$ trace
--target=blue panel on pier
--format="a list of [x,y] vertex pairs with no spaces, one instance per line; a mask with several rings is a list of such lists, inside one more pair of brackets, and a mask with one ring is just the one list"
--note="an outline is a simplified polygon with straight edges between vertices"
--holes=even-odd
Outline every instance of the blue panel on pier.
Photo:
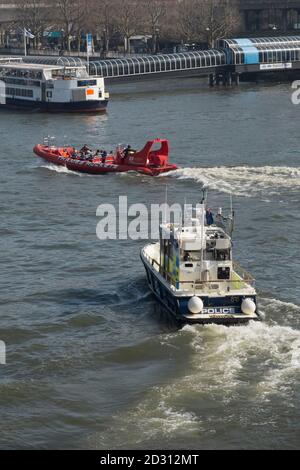
[[244,38],[246,39],[236,39],[236,41],[238,45],[243,51],[245,55],[245,64],[258,64],[259,62],[259,53],[258,49],[254,46],[253,47],[253,42],[249,39]]
[[245,54],[245,64],[258,64],[259,62],[259,52],[257,48],[255,47],[244,47],[242,48]]

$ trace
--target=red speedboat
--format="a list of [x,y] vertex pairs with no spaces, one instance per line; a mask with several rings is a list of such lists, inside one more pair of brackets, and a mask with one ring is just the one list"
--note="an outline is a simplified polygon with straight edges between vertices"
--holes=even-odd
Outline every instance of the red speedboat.
[[73,147],[57,147],[39,144],[34,147],[35,154],[49,162],[66,167],[71,170],[92,174],[102,174],[116,172],[123,172],[134,171],[151,176],[155,176],[169,171],[178,169],[177,165],[173,164],[169,164],[169,142],[165,139],[156,139],[147,142],[144,148],[140,151],[134,151],[129,147],[126,149],[117,148],[115,154],[105,155],[100,156],[98,152],[93,152],[89,150],[82,151],[78,151]]

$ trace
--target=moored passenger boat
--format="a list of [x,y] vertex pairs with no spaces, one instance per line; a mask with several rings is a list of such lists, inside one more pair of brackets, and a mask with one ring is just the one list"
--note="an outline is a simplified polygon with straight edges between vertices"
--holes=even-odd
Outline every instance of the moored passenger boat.
[[67,66],[32,64],[24,63],[19,59],[8,59],[4,60],[0,60],[0,108],[10,108],[24,110],[30,110],[54,112],[105,112],[107,107],[109,94],[105,92],[104,77],[89,76],[84,66]]
[[[186,216],[183,224],[177,224],[165,223],[160,226],[160,238],[159,242],[145,246],[141,251],[141,258],[146,270],[149,287],[165,309],[181,323],[200,324],[214,323],[228,325],[241,324],[260,319],[257,303],[257,296],[254,278],[233,261],[231,231],[233,227],[233,215],[225,219],[220,211],[214,221],[211,213],[206,211],[205,204],[199,204],[194,215]],[[232,228],[228,231],[224,228],[228,225]]]

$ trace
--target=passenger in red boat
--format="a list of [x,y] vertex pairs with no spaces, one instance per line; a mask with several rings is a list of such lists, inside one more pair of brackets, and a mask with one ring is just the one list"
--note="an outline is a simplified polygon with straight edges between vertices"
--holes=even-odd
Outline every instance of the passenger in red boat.
[[94,156],[92,152],[93,151],[88,151],[85,157],[85,160],[91,162],[93,161]]
[[128,157],[131,152],[132,152],[131,145],[129,145],[124,149],[123,154],[124,161],[127,157]]
[[100,149],[97,149],[95,155],[95,157],[100,157],[101,156],[101,152]]
[[89,148],[86,143],[80,150],[80,153],[85,154],[89,151],[91,150]]
[[104,150],[102,150],[100,156],[101,154],[101,161],[104,165],[105,164],[107,156],[107,152]]
[[93,154],[90,148],[85,144],[80,150],[79,153],[79,159],[83,161],[92,161],[93,157]]

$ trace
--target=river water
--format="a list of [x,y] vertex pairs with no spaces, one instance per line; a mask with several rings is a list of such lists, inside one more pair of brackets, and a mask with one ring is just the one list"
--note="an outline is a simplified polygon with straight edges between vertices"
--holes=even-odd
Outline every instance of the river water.
[[[0,176],[1,241],[0,262],[0,339],[6,343],[6,365],[0,365],[1,448],[81,448],[96,449],[154,448],[184,449],[277,448],[296,449],[300,438],[300,322],[299,253],[300,201],[299,128],[300,106],[292,105],[290,84],[246,85],[228,90],[210,89],[202,82],[195,79],[182,82],[174,80],[112,88],[108,114],[104,116],[65,115],[0,112],[1,171]],[[117,203],[119,195],[127,195],[130,203],[162,203],[167,185],[169,202],[198,202],[203,186],[209,188],[210,207],[228,206],[231,193],[237,215],[235,237],[235,259],[256,277],[264,322],[243,327],[195,326],[179,330],[166,318],[148,291],[139,251],[145,241],[99,241],[96,236],[96,207],[102,203]],[[56,137],[56,142],[112,147],[120,142],[140,147],[149,138],[160,136],[170,138],[172,160],[183,168],[167,176],[151,178],[133,174],[98,177],[76,174],[39,161],[32,153],[32,146],[48,134]]]

